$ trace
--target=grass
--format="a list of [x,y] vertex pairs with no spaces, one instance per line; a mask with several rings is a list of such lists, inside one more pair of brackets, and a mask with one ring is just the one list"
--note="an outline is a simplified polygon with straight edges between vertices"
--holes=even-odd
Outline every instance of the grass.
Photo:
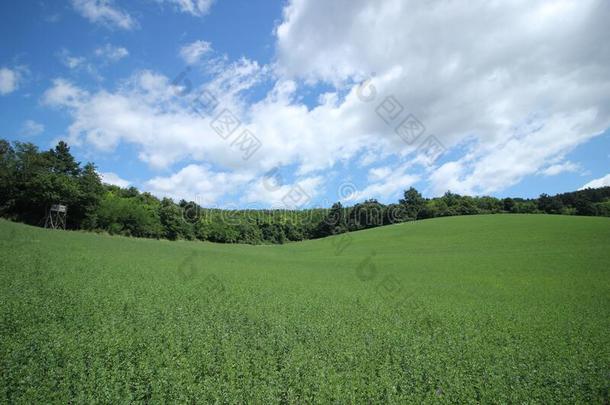
[[0,221],[0,402],[198,402],[315,403],[319,402],[578,403],[609,403],[610,353],[610,219],[602,218],[525,215],[496,215],[437,219],[380,228],[330,238],[276,246],[221,245],[208,243],[155,241],[46,230]]

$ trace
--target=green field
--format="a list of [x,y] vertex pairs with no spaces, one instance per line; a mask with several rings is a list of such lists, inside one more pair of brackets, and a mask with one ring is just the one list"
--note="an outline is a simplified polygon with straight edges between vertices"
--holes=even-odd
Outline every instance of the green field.
[[143,401],[293,403],[341,402],[566,403],[609,403],[610,360],[610,218],[527,215],[496,215],[434,219],[390,226],[323,239],[275,246],[224,245],[207,243],[158,241],[39,229],[0,220],[0,402],[53,402],[70,403]]

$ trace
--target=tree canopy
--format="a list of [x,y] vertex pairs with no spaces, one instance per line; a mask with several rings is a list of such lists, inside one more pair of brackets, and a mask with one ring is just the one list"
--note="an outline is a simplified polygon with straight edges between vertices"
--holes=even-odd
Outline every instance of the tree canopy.
[[444,216],[504,213],[537,213],[596,216],[610,216],[610,187],[583,190],[551,196],[543,194],[537,199],[481,197],[463,196],[449,191],[439,198],[424,198],[421,193],[412,187],[404,191],[403,196],[397,203],[385,205],[373,198],[346,208],[338,201],[328,209],[284,210],[225,210],[204,208],[191,201],[183,200],[177,203],[167,198],[161,199],[133,187],[125,188],[103,184],[94,164],[77,162],[66,143],[61,141],[51,150],[41,151],[32,143],[10,142],[0,139],[0,216],[40,226],[44,225],[44,218],[51,205],[60,203],[69,206],[67,228],[79,229],[138,237],[197,240],[227,243],[281,243],[322,237],[402,222]]

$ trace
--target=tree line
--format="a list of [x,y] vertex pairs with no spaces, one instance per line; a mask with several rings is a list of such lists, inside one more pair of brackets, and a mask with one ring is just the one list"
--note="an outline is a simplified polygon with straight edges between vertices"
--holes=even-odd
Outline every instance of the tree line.
[[610,187],[577,191],[550,196],[545,194],[536,199],[481,197],[464,196],[449,192],[438,198],[425,198],[414,188],[404,191],[403,197],[395,204],[382,204],[373,198],[346,208],[339,201],[327,209],[285,210],[228,210],[205,208],[191,201],[182,200],[177,203],[167,198],[160,199],[147,192],[141,192],[133,187],[123,188],[103,183],[93,163],[82,164],[75,160],[67,144],[61,140],[53,149],[42,151],[32,143],[0,141],[0,216],[41,227],[50,205],[60,203],[68,206],[67,228],[138,237],[210,241],[224,243],[275,244],[323,237],[336,234],[403,222],[445,216],[505,213],[538,213],[597,216],[610,216]]

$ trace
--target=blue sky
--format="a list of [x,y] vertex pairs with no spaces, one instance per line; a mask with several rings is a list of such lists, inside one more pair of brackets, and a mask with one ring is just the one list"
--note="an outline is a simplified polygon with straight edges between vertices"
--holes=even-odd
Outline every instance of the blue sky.
[[[208,206],[237,207],[286,207],[327,206],[338,200],[350,204],[370,197],[393,203],[408,186],[414,186],[430,197],[448,190],[467,194],[533,197],[578,189],[586,185],[610,185],[610,87],[608,29],[602,18],[610,8],[604,0],[508,2],[498,8],[477,0],[467,8],[443,2],[414,3],[392,0],[383,3],[356,1],[139,0],[128,2],[105,0],[12,1],[0,3],[0,113],[3,139],[33,142],[46,150],[60,139],[67,140],[79,161],[95,161],[106,182],[134,186],[161,196],[191,199]],[[203,96],[210,110],[195,112],[196,99]],[[232,133],[224,120],[228,116],[240,121]]]

